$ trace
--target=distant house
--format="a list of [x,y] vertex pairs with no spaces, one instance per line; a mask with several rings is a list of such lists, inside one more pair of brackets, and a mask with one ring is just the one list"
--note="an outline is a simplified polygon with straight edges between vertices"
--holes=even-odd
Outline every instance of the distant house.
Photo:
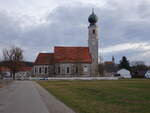
[[113,76],[115,73],[116,75],[116,73],[118,69],[118,65],[116,64],[115,63],[115,59],[113,55],[112,60],[113,61],[105,61],[104,64],[104,72],[105,76]]
[[1,78],[6,77],[10,77],[10,69],[9,68],[3,67],[1,65],[0,70]]
[[[21,77],[22,76],[27,77],[31,76],[32,68],[33,67],[24,67],[20,68],[17,68],[16,70],[15,77]],[[11,71],[9,68],[5,67],[0,67],[0,72],[2,77],[6,77],[7,79],[7,77],[11,77],[10,71]]]
[[131,72],[126,69],[122,69],[118,71],[117,70],[117,74],[119,74],[121,78],[132,78],[131,74],[129,73]]
[[25,78],[23,79],[30,77],[32,74],[32,67],[22,67],[17,69],[17,73],[15,73],[15,77],[18,78]]
[[150,70],[148,70],[145,74],[145,78],[150,78]]

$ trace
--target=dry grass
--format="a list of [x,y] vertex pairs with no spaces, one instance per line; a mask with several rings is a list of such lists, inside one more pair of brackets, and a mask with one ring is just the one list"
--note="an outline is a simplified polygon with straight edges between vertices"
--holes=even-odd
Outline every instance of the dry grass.
[[4,81],[0,80],[0,88],[4,87],[10,84],[12,81]]
[[0,81],[0,88],[2,88],[4,84],[2,84],[4,83]]
[[0,88],[4,87],[2,86],[4,85],[0,84]]
[[107,81],[43,81],[37,82],[41,85],[54,95],[59,99],[79,113],[150,113],[150,80],[134,79],[132,80],[127,80]]

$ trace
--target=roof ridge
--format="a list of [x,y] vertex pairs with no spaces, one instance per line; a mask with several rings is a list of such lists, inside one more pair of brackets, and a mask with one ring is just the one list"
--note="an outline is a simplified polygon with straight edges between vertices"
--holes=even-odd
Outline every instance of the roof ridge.
[[70,48],[68,47],[73,48],[90,48],[87,46],[55,46],[54,48],[60,47],[65,48]]
[[55,54],[53,53],[38,53],[41,54]]

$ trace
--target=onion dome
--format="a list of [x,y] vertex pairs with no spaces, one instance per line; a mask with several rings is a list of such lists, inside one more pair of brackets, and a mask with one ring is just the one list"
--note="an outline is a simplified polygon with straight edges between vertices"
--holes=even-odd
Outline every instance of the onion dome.
[[95,25],[93,24],[97,23],[98,19],[99,18],[95,15],[94,10],[93,10],[91,15],[89,16],[88,20],[91,25]]

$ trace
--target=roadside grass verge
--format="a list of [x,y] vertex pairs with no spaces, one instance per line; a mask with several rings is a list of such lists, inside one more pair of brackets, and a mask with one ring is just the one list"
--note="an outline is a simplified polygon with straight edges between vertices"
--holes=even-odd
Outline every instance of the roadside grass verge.
[[12,79],[11,81],[8,81],[0,80],[0,88],[4,87],[12,83]]
[[4,85],[0,84],[0,88],[2,88],[2,86]]
[[131,80],[113,80],[109,81],[105,80],[93,81],[38,81],[39,84],[47,90],[64,103],[70,107],[78,113],[150,113],[150,80],[140,79],[135,79]]

